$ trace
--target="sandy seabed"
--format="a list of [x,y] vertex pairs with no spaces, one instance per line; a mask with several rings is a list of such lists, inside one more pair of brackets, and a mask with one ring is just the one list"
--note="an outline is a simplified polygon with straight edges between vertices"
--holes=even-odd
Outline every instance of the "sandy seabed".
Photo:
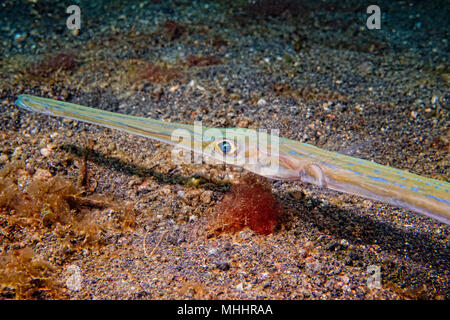
[[58,1],[4,2],[0,17],[2,25],[0,75],[0,293],[2,299],[444,299],[449,299],[449,226],[406,210],[298,182],[270,181],[271,189],[284,210],[273,233],[264,236],[248,229],[211,235],[211,215],[232,184],[243,179],[245,171],[221,165],[183,165],[172,159],[171,147],[151,140],[79,122],[48,117],[19,110],[13,103],[18,94],[27,93],[122,113],[186,123],[201,121],[205,126],[279,129],[281,136],[438,179],[449,181],[449,90],[447,1],[380,3],[383,14],[381,30],[367,30],[365,7],[356,1],[287,1],[282,4],[267,0],[249,4],[245,1],[192,1],[91,2],[81,9],[83,20],[79,32],[65,28],[66,10]]

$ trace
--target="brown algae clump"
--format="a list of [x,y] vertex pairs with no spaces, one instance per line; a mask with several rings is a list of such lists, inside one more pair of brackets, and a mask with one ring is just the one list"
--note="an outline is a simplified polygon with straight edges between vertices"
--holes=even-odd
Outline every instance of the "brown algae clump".
[[31,249],[28,247],[21,249],[16,249],[9,253],[0,255],[0,286],[0,299],[10,299],[14,298],[23,299],[60,299],[64,296],[59,284],[51,278],[54,272],[54,267],[49,263],[45,261]]
[[[112,201],[103,196],[84,196],[84,190],[75,186],[72,181],[58,176],[53,176],[46,170],[38,169],[33,173],[29,171],[23,162],[13,162],[0,169],[0,298],[13,299],[50,299],[62,297],[61,283],[58,279],[58,269],[77,255],[82,249],[97,250],[109,243],[109,237],[113,232],[126,230],[134,225],[134,213],[132,208]],[[45,248],[44,252],[45,258],[36,253],[38,248]]]
[[187,28],[175,21],[169,20],[168,20],[164,22],[164,27],[170,40],[174,40],[178,38],[184,34]]
[[247,227],[254,231],[255,233],[267,235],[273,232],[278,222],[278,220],[282,212],[282,208],[279,202],[272,193],[270,184],[265,180],[254,175],[248,174],[240,181],[233,186],[230,192],[226,194],[219,204],[215,208],[215,213],[211,225],[214,233],[218,233],[230,231],[233,232],[239,231]]
[[199,67],[215,65],[221,64],[222,62],[220,58],[214,55],[204,56],[200,56],[188,55],[186,59],[186,64],[190,67],[198,66]]
[[38,62],[32,64],[27,70],[30,75],[37,77],[41,77],[45,78],[56,72],[60,70],[63,71],[73,70],[77,67],[74,55],[71,53],[61,52],[63,53],[58,53],[47,57]]
[[151,84],[166,84],[175,81],[183,81],[185,77],[183,73],[178,69],[180,68],[170,66],[166,63],[157,63],[149,62],[137,59],[130,59],[124,62],[128,70],[126,74],[127,79],[126,80],[136,88],[142,83]]

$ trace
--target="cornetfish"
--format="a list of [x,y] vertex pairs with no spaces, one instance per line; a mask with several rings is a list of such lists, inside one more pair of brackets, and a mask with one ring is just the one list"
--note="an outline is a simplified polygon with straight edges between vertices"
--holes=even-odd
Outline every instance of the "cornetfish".
[[49,115],[72,119],[111,128],[146,137],[177,146],[201,155],[221,161],[231,165],[236,165],[267,178],[285,180],[298,180],[311,183],[331,189],[386,203],[426,215],[446,224],[450,224],[450,183],[421,176],[413,173],[342,154],[325,150],[312,145],[245,128],[214,128],[169,122],[111,112],[56,100],[23,94],[16,99],[16,105],[24,109]]

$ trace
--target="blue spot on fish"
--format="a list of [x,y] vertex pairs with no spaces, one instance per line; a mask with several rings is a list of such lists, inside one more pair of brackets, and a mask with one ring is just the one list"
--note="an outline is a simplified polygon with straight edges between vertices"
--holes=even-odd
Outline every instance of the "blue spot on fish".
[[382,182],[389,183],[391,182],[385,179],[380,177],[368,176],[370,178],[374,180],[380,181]]
[[303,155],[299,152],[297,152],[293,150],[289,150],[289,152],[290,154],[302,156]]
[[426,196],[428,197],[436,200],[447,204],[450,205],[450,201],[448,201],[444,199],[439,198],[435,196],[427,194]]
[[349,171],[354,173],[358,175],[365,176],[363,174],[357,171],[350,169],[348,169]]
[[412,187],[411,190],[417,192],[420,190],[416,187]]

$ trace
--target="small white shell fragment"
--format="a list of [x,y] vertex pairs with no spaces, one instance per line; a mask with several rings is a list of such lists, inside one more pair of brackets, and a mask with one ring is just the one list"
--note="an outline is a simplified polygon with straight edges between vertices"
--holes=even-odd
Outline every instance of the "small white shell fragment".
[[51,155],[52,154],[52,150],[49,148],[44,148],[40,149],[41,156],[42,154],[45,157],[47,157]]
[[257,105],[260,106],[265,106],[267,103],[268,102],[264,99],[262,98],[258,100]]
[[431,104],[435,105],[439,100],[439,97],[435,95],[433,96],[432,96],[431,100]]

